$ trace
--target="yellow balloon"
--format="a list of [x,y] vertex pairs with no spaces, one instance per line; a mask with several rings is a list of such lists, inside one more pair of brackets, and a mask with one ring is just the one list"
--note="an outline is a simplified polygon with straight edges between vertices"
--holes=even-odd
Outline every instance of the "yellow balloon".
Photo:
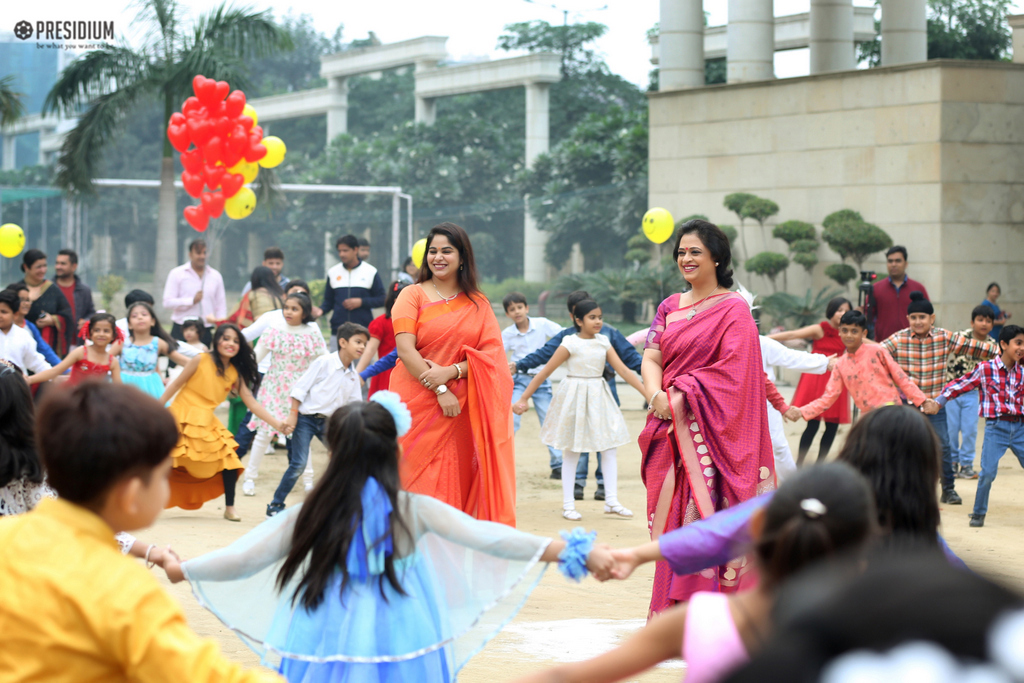
[[674,229],[674,220],[670,212],[662,208],[653,208],[646,212],[643,218],[642,223],[643,232],[648,239],[657,244],[662,244],[670,238]]
[[258,118],[257,114],[255,110],[250,104],[246,104],[243,109],[242,115],[249,117],[253,120],[253,124],[254,126],[258,124]]
[[259,166],[266,168],[273,168],[279,165],[284,159],[286,152],[286,147],[284,142],[279,138],[275,136],[263,137],[261,142],[267,148],[267,155],[258,161]]
[[244,219],[252,213],[256,206],[256,196],[252,189],[244,185],[235,195],[225,200],[224,211],[230,219],[239,220]]
[[243,175],[244,181],[247,184],[253,182],[257,177],[259,170],[259,165],[256,163],[250,163],[242,159],[234,166],[229,169],[229,173]]
[[11,223],[0,226],[0,255],[10,258],[18,256],[22,251],[25,245],[25,237],[21,226]]
[[425,254],[426,246],[427,242],[426,238],[422,238],[414,243],[412,250],[411,256],[413,264],[418,268],[421,268]]

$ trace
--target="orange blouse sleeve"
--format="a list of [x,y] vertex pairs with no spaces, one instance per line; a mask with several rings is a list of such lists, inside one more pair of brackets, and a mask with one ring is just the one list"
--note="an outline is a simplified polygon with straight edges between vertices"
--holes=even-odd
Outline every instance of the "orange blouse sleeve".
[[404,288],[399,294],[392,309],[392,321],[395,334],[404,333],[416,334],[420,309],[425,295],[419,286],[413,285]]

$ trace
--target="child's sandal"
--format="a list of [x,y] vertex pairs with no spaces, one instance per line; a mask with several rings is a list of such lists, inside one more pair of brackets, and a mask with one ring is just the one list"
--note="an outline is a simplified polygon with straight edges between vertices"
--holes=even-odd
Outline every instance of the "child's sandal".
[[607,514],[616,515],[625,518],[629,518],[633,517],[633,512],[623,506],[619,502],[611,505],[606,504],[604,507],[604,513]]
[[578,521],[582,519],[582,516],[576,509],[572,508],[570,509],[564,509],[562,513],[563,518],[572,521]]

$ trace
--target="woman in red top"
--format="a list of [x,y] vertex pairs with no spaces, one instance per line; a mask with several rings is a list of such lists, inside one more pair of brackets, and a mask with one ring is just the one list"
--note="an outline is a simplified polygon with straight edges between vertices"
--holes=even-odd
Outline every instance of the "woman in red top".
[[[827,320],[800,329],[769,335],[772,339],[782,342],[798,339],[812,339],[812,352],[828,356],[845,353],[845,348],[838,335],[839,321],[844,313],[852,309],[850,301],[842,297],[837,297],[830,300],[825,311]],[[829,451],[840,424],[849,424],[851,420],[849,395],[845,388],[833,406],[818,418],[808,421],[800,440],[797,464],[802,465],[822,420],[826,423],[820,443],[818,461],[824,460]],[[805,405],[823,395],[831,373],[816,375],[803,373],[800,379],[792,401],[792,405]]]
[[[382,358],[390,353],[396,347],[393,325],[391,318],[392,309],[399,293],[407,284],[399,282],[393,282],[389,288],[385,304],[385,313],[372,321],[368,327],[371,337],[357,367],[357,372],[362,372],[369,364],[376,354],[377,358]],[[368,397],[372,396],[375,392],[388,389],[392,370],[390,369],[372,377],[369,389]]]

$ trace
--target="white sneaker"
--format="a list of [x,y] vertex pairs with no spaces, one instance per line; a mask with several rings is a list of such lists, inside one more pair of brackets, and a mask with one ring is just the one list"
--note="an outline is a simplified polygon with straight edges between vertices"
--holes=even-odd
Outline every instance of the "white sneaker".
[[273,442],[270,442],[268,445],[266,450],[264,454],[267,455],[271,455],[275,453],[276,452],[275,447]]
[[314,485],[311,483],[308,483],[304,484],[304,489],[305,493],[309,493],[313,491]]
[[244,495],[249,496],[255,496],[255,484],[254,480],[248,480],[248,479],[244,481],[242,489]]

